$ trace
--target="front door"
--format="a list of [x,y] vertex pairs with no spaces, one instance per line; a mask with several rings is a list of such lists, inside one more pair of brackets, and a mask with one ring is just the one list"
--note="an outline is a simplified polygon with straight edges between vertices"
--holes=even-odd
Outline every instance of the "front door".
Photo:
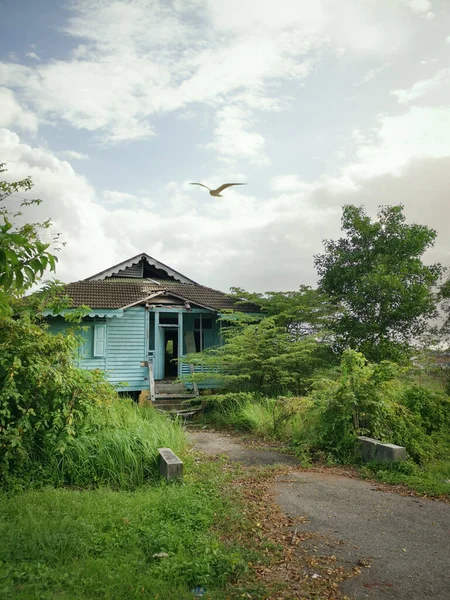
[[163,370],[162,377],[163,379],[170,378],[177,378],[178,366],[176,360],[179,356],[178,349],[178,328],[168,328],[164,327],[162,332],[163,342],[163,351],[164,355],[163,362]]
[[179,339],[180,321],[179,314],[175,312],[164,312],[160,311],[157,320],[158,325],[155,332],[156,336],[155,340],[156,358],[155,379],[159,380],[167,378],[176,378],[178,374],[178,363],[176,362],[179,357],[179,347],[180,343]]

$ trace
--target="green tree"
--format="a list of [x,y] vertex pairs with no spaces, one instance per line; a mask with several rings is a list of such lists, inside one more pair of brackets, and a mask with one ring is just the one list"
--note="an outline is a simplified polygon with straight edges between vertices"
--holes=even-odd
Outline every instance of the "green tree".
[[450,276],[441,284],[439,292],[439,298],[441,302],[441,308],[443,312],[443,322],[439,332],[441,338],[448,342],[449,337],[450,333]]
[[307,391],[315,370],[329,365],[335,359],[326,340],[328,319],[335,310],[323,294],[305,286],[294,292],[268,292],[264,294],[252,294],[236,288],[233,290],[235,299],[254,303],[262,309],[260,314],[233,313],[222,318],[222,332],[225,342],[223,346],[207,350],[200,354],[190,355],[189,359],[192,363],[205,367],[206,372],[203,378],[209,378],[208,372],[217,371],[221,373],[220,378],[230,390],[253,391],[270,395],[287,392],[301,394]]
[[319,334],[323,337],[330,326],[333,317],[339,309],[333,304],[328,296],[321,291],[302,284],[298,290],[283,292],[250,293],[240,288],[231,288],[233,298],[238,302],[244,300],[258,306],[263,316],[272,316],[277,325],[284,328],[295,339],[300,339],[307,335]]
[[406,224],[402,205],[380,207],[377,220],[372,220],[362,207],[348,205],[343,208],[342,227],[347,236],[336,240],[324,240],[325,253],[314,256],[315,265],[319,276],[319,288],[344,307],[333,324],[337,344],[341,349],[349,347],[360,351],[371,360],[398,359],[408,351],[412,340],[419,337],[427,328],[427,320],[436,315],[436,296],[432,289],[439,279],[444,268],[439,264],[427,266],[422,262],[423,253],[435,243],[436,231],[424,225]]
[[[76,367],[76,355],[79,344],[76,327],[66,335],[52,335],[39,325],[38,315],[45,307],[67,308],[67,299],[55,283],[49,282],[40,292],[28,297],[26,302],[16,301],[32,286],[38,283],[47,269],[54,272],[57,260],[51,250],[52,242],[43,242],[40,235],[52,225],[50,220],[38,223],[13,224],[20,220],[23,214],[8,207],[17,203],[22,207],[40,203],[40,200],[17,199],[18,195],[31,189],[33,185],[30,178],[12,183],[0,181],[0,482],[9,486],[14,479],[42,474],[41,468],[34,474],[28,470],[41,466],[53,453],[63,453],[67,444],[87,423],[87,417],[96,403],[111,402],[117,393],[106,381],[103,372],[82,370]],[[82,309],[72,316],[72,321],[81,320],[83,313]],[[5,170],[0,164],[0,173]]]
[[[51,227],[51,220],[37,223],[14,224],[19,221],[22,215],[20,208],[41,203],[39,199],[24,199],[19,196],[33,187],[32,180],[28,177],[22,180],[14,182],[0,181],[0,315],[11,313],[11,302],[22,295],[39,280],[47,269],[54,272],[56,266],[57,258],[51,251],[52,244],[57,241],[58,235],[49,242],[43,242],[42,233]],[[0,163],[0,173],[5,172],[5,164]],[[19,210],[10,209],[18,204]]]

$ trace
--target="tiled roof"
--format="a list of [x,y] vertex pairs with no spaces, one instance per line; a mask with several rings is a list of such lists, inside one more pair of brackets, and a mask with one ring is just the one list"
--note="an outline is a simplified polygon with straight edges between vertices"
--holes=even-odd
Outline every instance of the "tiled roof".
[[118,309],[144,300],[153,293],[164,291],[174,294],[192,303],[216,310],[234,309],[246,312],[258,312],[258,306],[248,303],[240,304],[222,292],[197,284],[188,284],[172,281],[117,277],[108,279],[89,281],[81,281],[68,284],[64,291],[72,300],[72,307],[78,307],[82,305],[86,305],[93,309],[102,308]]

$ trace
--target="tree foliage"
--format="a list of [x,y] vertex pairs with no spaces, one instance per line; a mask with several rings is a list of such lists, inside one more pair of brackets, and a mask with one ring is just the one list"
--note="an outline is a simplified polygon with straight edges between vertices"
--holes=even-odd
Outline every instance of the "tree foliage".
[[323,367],[334,360],[330,347],[326,342],[327,328],[330,312],[335,311],[324,295],[304,286],[298,292],[269,292],[265,294],[251,294],[239,289],[234,289],[235,297],[255,304],[261,307],[262,312],[258,314],[235,313],[225,316],[222,320],[222,332],[225,344],[188,357],[191,363],[202,366],[207,373],[202,378],[209,378],[208,372],[221,372],[220,379],[229,388],[270,394],[290,391],[296,394],[305,393],[315,369]]
[[327,295],[320,291],[301,284],[299,290],[283,292],[249,293],[240,288],[232,288],[233,298],[238,302],[244,300],[252,303],[260,308],[262,315],[273,317],[276,324],[281,327],[285,328],[294,339],[300,339],[308,335],[319,335],[323,337],[332,323],[332,318],[338,310]]
[[434,230],[424,225],[406,224],[402,205],[380,207],[377,220],[372,221],[363,208],[347,204],[343,209],[342,226],[346,236],[337,240],[324,240],[325,252],[314,257],[319,277],[319,288],[344,307],[335,322],[336,341],[341,348],[349,347],[362,351],[370,360],[397,359],[406,351],[411,340],[421,335],[427,327],[427,319],[436,315],[436,297],[432,290],[444,269],[438,264],[427,266],[422,262],[423,253],[433,245],[437,234]]
[[39,458],[50,452],[63,452],[68,440],[81,430],[86,416],[94,405],[103,401],[110,401],[116,395],[112,387],[105,381],[103,373],[83,370],[76,367],[77,336],[52,335],[33,323],[25,317],[18,319],[0,316],[0,469],[3,476],[19,471],[31,461],[39,462]]
[[[87,416],[95,403],[112,400],[116,395],[115,389],[105,381],[103,372],[90,372],[76,367],[78,341],[75,330],[66,336],[61,335],[53,336],[38,324],[37,314],[47,307],[62,309],[68,306],[67,299],[61,292],[55,296],[54,291],[60,291],[55,283],[47,283],[41,292],[34,294],[24,302],[18,302],[18,298],[33,285],[39,282],[46,270],[54,271],[57,259],[51,251],[52,242],[43,242],[40,237],[52,222],[12,224],[23,216],[20,211],[12,212],[5,203],[9,196],[12,204],[16,203],[16,194],[32,189],[32,181],[28,178],[14,183],[0,182],[0,471],[4,481],[24,474],[27,468],[54,453],[63,453],[67,442],[85,426]],[[22,200],[20,207],[39,204],[39,200]],[[83,309],[72,315],[72,321],[81,320]]]
[[[41,203],[40,199],[22,199],[19,195],[31,190],[33,186],[32,180],[28,177],[22,180],[15,182],[0,181],[0,314],[5,314],[11,312],[11,301],[24,293],[43,276],[46,270],[55,271],[57,258],[51,251],[52,244],[57,241],[58,235],[49,242],[42,241],[42,232],[51,228],[51,219],[38,223],[32,223],[16,224],[22,215],[20,208]],[[19,210],[11,210],[7,204],[20,206]],[[5,172],[4,163],[0,163],[0,173]]]
[[450,336],[450,276],[441,284],[439,292],[439,297],[441,304],[441,308],[443,312],[443,321],[439,332],[441,337],[448,343]]

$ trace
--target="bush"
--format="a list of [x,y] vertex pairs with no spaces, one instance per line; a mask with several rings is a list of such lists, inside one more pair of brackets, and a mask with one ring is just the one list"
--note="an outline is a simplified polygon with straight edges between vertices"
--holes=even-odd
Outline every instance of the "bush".
[[11,473],[20,476],[28,471],[29,463],[42,462],[47,455],[63,453],[70,440],[87,426],[89,415],[96,405],[109,405],[117,395],[113,387],[107,383],[101,372],[82,370],[75,366],[74,359],[78,342],[75,336],[51,335],[24,317],[18,320],[3,317],[0,321],[0,471],[3,479],[7,479]]
[[222,330],[226,343],[222,346],[207,349],[201,353],[191,354],[186,360],[200,367],[205,371],[196,373],[189,378],[198,382],[211,379],[211,374],[219,372],[222,385],[229,391],[242,392],[251,392],[271,396],[288,393],[297,394],[305,393],[309,387],[314,370],[328,364],[334,359],[328,343],[318,341],[317,336],[309,335],[295,337],[285,326],[280,326],[275,317],[267,317],[258,322],[243,323],[234,314],[236,321]]
[[437,431],[450,427],[450,400],[446,394],[429,389],[417,386],[411,386],[404,391],[401,398],[401,402],[412,412],[416,414],[420,417],[421,426],[425,429],[426,433],[430,435]]
[[46,479],[56,486],[65,485],[87,488],[104,484],[114,489],[133,489],[158,476],[158,447],[169,447],[178,455],[184,450],[186,443],[186,436],[180,423],[172,421],[157,412],[151,407],[139,407],[129,399],[115,400],[110,406],[96,408],[89,417],[90,427],[79,435],[70,439],[61,454],[49,456],[46,468]]
[[393,363],[383,362],[377,365],[368,363],[361,353],[348,350],[343,354],[340,371],[335,378],[328,376],[317,381],[311,397],[311,403],[294,437],[295,443],[305,451],[323,451],[342,461],[352,461],[354,445],[357,435],[367,435],[386,442],[405,446],[410,457],[420,464],[441,456],[447,446],[449,435],[448,399],[445,394],[403,385],[398,378],[400,368]]

